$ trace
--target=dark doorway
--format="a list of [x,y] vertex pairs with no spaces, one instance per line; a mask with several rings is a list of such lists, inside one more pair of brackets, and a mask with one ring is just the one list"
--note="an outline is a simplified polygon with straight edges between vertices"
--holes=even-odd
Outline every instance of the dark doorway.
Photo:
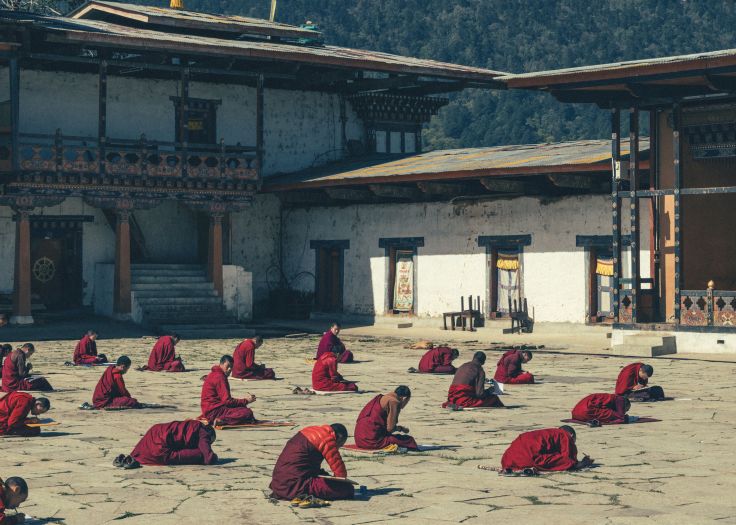
[[83,287],[82,270],[82,223],[92,219],[91,217],[37,216],[31,218],[31,288],[34,299],[44,304],[47,309],[54,310],[77,308],[82,306],[82,291]]
[[342,304],[343,288],[342,284],[343,250],[336,247],[322,247],[317,249],[317,269],[316,292],[316,306],[319,311],[326,312],[338,312],[342,310]]

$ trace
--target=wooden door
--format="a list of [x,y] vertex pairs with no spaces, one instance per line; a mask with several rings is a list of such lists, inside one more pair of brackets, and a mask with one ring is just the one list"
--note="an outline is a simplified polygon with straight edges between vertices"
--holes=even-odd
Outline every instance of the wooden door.
[[343,293],[342,280],[342,250],[338,248],[333,248],[321,247],[317,251],[316,305],[319,310],[325,312],[339,312],[342,308],[342,297]]
[[82,305],[82,237],[81,222],[70,221],[63,223],[46,222],[31,221],[31,291],[35,301],[40,301],[47,309],[54,310],[77,308]]

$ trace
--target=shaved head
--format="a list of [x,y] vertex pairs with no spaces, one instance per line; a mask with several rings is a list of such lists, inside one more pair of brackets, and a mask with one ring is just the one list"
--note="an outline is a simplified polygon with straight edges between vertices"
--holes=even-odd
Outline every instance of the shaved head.
[[474,353],[473,360],[477,362],[481,365],[485,364],[486,360],[486,355],[483,351],[479,351]]

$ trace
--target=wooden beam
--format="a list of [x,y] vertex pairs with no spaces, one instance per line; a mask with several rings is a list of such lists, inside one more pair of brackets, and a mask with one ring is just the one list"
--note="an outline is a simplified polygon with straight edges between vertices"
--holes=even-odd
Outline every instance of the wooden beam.
[[449,197],[454,197],[462,195],[469,195],[480,193],[477,191],[473,191],[468,184],[461,183],[459,184],[432,182],[418,182],[417,185],[422,192],[432,195],[439,195]]
[[724,92],[731,93],[736,92],[736,77],[730,76],[722,76],[710,74],[705,74],[704,77],[705,81],[710,89],[715,92]]
[[300,191],[294,191],[280,192],[276,194],[284,205],[305,205],[322,206],[330,204],[333,202],[325,193],[324,191],[314,190],[304,190]]
[[370,191],[374,193],[377,197],[393,199],[412,200],[418,200],[423,197],[423,193],[415,187],[391,185],[383,185],[373,184],[369,186]]
[[533,189],[533,185],[523,181],[486,177],[480,178],[480,183],[489,191],[505,193],[527,193]]
[[547,176],[551,182],[556,186],[560,188],[579,189],[591,190],[601,188],[603,184],[609,182],[600,179],[583,175],[571,174],[551,174]]
[[346,90],[350,93],[355,93],[367,91],[373,91],[393,89],[408,86],[415,86],[419,84],[416,76],[412,75],[404,75],[400,76],[394,76],[386,78],[373,78],[361,80],[357,80],[348,84]]
[[329,197],[336,200],[359,201],[372,201],[375,195],[370,191],[365,189],[351,188],[326,188],[325,191]]

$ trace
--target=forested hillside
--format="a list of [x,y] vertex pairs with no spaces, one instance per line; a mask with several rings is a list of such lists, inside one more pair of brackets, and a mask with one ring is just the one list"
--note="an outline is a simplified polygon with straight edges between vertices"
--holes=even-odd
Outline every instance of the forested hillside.
[[[277,21],[299,24],[308,19],[318,24],[328,43],[377,50],[479,66],[503,71],[522,72],[730,48],[736,46],[736,2],[731,0],[347,0],[278,0]],[[551,96],[522,92],[492,92],[476,90],[452,96],[452,101],[433,122],[425,136],[426,146],[432,149],[607,137],[610,133],[607,113],[589,105],[575,106],[559,104]],[[184,0],[187,9],[267,18],[271,0]],[[148,0],[139,2],[154,5],[167,4],[168,0]]]

